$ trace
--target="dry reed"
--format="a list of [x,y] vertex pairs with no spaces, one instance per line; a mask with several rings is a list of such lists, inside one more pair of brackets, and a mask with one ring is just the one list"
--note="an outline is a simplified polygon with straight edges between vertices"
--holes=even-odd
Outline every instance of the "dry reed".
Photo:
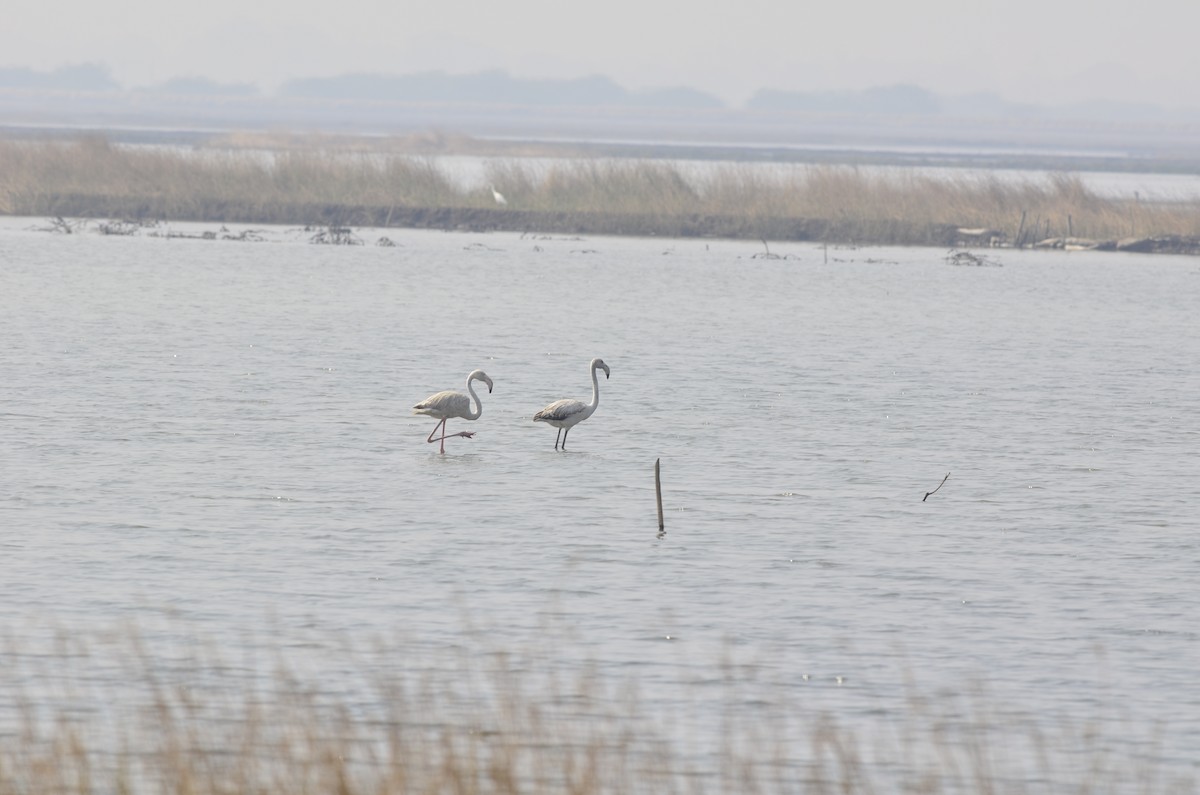
[[[663,713],[661,701],[641,699],[636,682],[616,683],[584,663],[563,664],[543,651],[530,653],[445,651],[385,644],[362,650],[337,637],[304,646],[296,658],[279,649],[268,662],[241,659],[235,665],[208,643],[147,641],[135,632],[99,636],[59,635],[50,649],[7,646],[0,656],[0,795],[90,795],[94,793],[311,794],[488,793],[873,793],[1185,792],[1190,783],[1163,775],[1153,764],[1154,738],[1127,726],[1115,737],[1106,725],[1055,722],[1048,714],[1033,719],[991,706],[986,694],[920,696],[910,694],[882,732],[872,733],[862,715],[849,721],[807,707],[795,691],[757,681],[755,668],[723,661],[703,671],[707,699],[714,681],[724,688],[717,707],[678,705]],[[316,665],[316,648],[339,650]]]
[[0,212],[13,215],[334,225],[417,226],[518,229],[524,231],[612,233],[954,245],[962,228],[988,229],[990,239],[1025,245],[1052,236],[1112,240],[1132,236],[1200,237],[1200,202],[1153,202],[1099,197],[1077,175],[1057,174],[1041,180],[1006,181],[993,174],[966,173],[958,177],[931,176],[916,170],[872,171],[834,165],[770,170],[735,164],[696,172],[677,162],[583,159],[536,162],[518,159],[488,161],[485,177],[508,198],[508,206],[496,207],[489,191],[459,185],[446,174],[435,159],[345,148],[218,151],[118,147],[96,137],[74,142],[0,142]]

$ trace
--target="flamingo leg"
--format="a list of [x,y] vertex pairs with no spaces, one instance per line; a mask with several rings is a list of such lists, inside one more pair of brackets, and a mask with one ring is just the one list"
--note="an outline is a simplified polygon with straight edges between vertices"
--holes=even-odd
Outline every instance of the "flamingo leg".
[[[449,438],[461,437],[469,439],[473,437],[476,432],[460,432],[453,434],[445,434],[445,425],[448,418],[443,418],[435,427],[427,439],[428,444],[436,441],[440,441],[440,453],[445,454],[444,441]],[[434,436],[440,427],[442,430],[442,436],[435,438]]]
[[444,435],[444,426],[446,422],[446,418],[443,418],[435,427],[431,432],[427,438],[427,443],[432,443],[437,440],[434,439],[434,434],[437,433],[438,429],[442,427]]
[[441,439],[446,439],[460,437],[471,439],[477,432],[468,432],[464,431],[452,434],[444,435]]
[[564,429],[563,437],[562,442],[562,450],[566,451],[565,450],[566,437],[569,433],[570,427]]
[[561,436],[562,432],[562,428],[560,427],[556,436],[555,450],[557,451],[559,448],[559,440]]

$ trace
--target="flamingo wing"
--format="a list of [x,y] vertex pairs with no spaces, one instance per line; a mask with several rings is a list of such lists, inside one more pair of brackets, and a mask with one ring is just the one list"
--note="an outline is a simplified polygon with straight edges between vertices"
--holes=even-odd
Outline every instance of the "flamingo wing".
[[421,414],[439,418],[462,417],[470,413],[470,398],[466,395],[450,390],[433,394],[412,407],[414,414]]
[[587,409],[586,404],[574,399],[563,399],[550,404],[535,414],[532,420],[553,423],[560,423],[567,422]]

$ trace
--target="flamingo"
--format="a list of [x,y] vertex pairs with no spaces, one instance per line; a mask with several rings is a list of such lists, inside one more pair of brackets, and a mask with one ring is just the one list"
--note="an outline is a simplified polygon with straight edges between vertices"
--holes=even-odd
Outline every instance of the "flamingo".
[[507,205],[507,200],[493,185],[489,185],[495,202],[499,205]]
[[[537,422],[541,421],[558,428],[562,439],[562,448],[565,452],[566,437],[571,428],[591,416],[597,408],[599,392],[597,370],[604,370],[607,380],[610,376],[610,368],[601,358],[595,358],[589,363],[593,388],[592,401],[588,404],[570,399],[559,400],[548,405],[533,416],[533,421]],[[556,435],[555,449],[559,450],[559,440]]]
[[[482,412],[482,404],[472,385],[472,381],[479,380],[487,384],[489,394],[493,388],[492,379],[483,371],[478,369],[471,372],[467,377],[466,386],[470,396],[452,390],[442,391],[431,395],[413,407],[413,413],[429,416],[440,419],[439,423],[429,435],[427,442],[441,441],[440,453],[445,454],[444,443],[445,439],[460,436],[464,438],[472,438],[475,432],[461,432],[447,436],[445,432],[446,421],[452,417],[473,421],[478,419]],[[436,440],[434,436],[441,427],[443,435]],[[471,401],[473,397],[476,407],[474,411],[471,410]]]

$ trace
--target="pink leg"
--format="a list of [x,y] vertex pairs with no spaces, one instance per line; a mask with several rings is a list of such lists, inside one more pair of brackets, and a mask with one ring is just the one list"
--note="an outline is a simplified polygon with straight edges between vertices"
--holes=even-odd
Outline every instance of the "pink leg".
[[[431,432],[427,438],[427,443],[432,443],[435,441],[434,434],[437,433],[439,428],[443,429],[443,435],[442,439],[444,439],[444,426],[447,421],[444,417],[435,427]],[[442,451],[444,454],[444,440],[442,446]]]
[[[447,435],[445,432],[445,425],[448,419],[442,419],[427,438],[427,442],[431,443],[435,441],[440,441],[440,453],[444,454],[444,441],[449,438],[461,437],[471,439],[475,434],[475,432],[461,432]],[[440,427],[443,435],[435,439],[433,434],[437,433]]]
[[461,437],[469,439],[475,435],[475,432],[459,432],[454,434],[444,435],[440,438],[443,440],[442,444],[443,446],[442,452],[444,453],[444,440],[450,438]]

